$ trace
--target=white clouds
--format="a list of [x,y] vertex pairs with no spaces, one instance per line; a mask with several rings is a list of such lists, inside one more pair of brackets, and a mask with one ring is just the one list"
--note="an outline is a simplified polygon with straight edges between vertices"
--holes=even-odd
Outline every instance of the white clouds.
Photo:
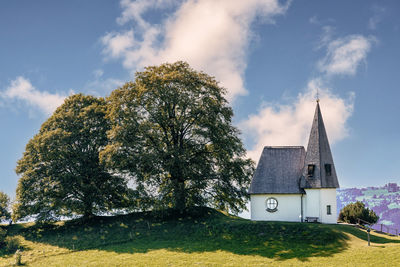
[[326,39],[325,42],[327,42],[327,55],[323,60],[319,61],[318,66],[320,71],[328,75],[354,75],[356,72],[359,65],[364,62],[370,49],[371,49],[372,43],[375,39],[373,37],[367,38],[361,35],[351,35],[344,38],[340,38],[329,42],[328,43]]
[[120,4],[123,9],[121,16],[117,18],[117,22],[122,25],[126,23],[131,20],[135,20],[140,28],[145,28],[151,25],[143,19],[142,16],[147,10],[157,8],[157,9],[169,7],[173,6],[180,1],[174,0],[138,0],[134,1],[128,0],[121,0]]
[[[195,68],[215,76],[228,91],[228,100],[233,101],[236,97],[247,93],[244,82],[248,46],[254,35],[250,26],[257,20],[266,23],[273,23],[276,16],[285,14],[291,1],[282,4],[277,0],[196,0],[179,1],[143,0],[132,1],[124,0],[120,2],[123,11],[117,21],[125,30],[109,33],[102,38],[105,54],[110,58],[121,59],[124,67],[133,71],[152,65],[180,60],[186,61]],[[348,135],[346,123],[353,110],[353,93],[344,98],[334,94],[332,90],[325,85],[327,80],[338,75],[354,75],[361,64],[364,63],[375,39],[359,35],[351,35],[341,38],[333,39],[334,29],[330,26],[325,26],[323,35],[319,43],[319,49],[326,49],[326,55],[318,63],[319,77],[311,79],[307,87],[290,104],[265,104],[257,113],[249,115],[248,119],[241,122],[239,126],[246,136],[253,138],[254,144],[248,154],[257,161],[263,145],[305,145],[308,137],[315,107],[315,99],[317,88],[320,94],[321,106],[329,137],[332,144]],[[174,11],[162,21],[155,23],[147,21],[144,15],[156,9]],[[316,16],[309,21],[322,26]],[[128,28],[131,21],[135,27]]]
[[33,87],[30,81],[21,76],[13,80],[8,88],[0,93],[1,98],[8,100],[13,100],[22,101],[33,107],[38,108],[47,115],[50,115],[58,106],[62,104],[66,96],[67,95],[54,94],[44,91],[45,92],[40,91]]
[[300,93],[293,103],[285,105],[277,104],[278,105],[268,104],[264,105],[258,113],[250,115],[248,119],[240,123],[240,127],[246,136],[251,136],[256,142],[250,151],[248,151],[248,156],[257,161],[263,147],[269,145],[275,146],[288,145],[302,145],[306,147],[316,104],[315,101],[318,88],[321,108],[329,139],[332,144],[342,139],[347,136],[348,132],[346,125],[347,120],[352,113],[353,107],[353,93],[346,99],[341,98],[333,94],[331,89],[324,87],[320,79],[313,79],[309,83],[304,93]]
[[244,1],[212,0],[186,1],[179,5],[174,13],[160,24],[151,24],[143,18],[143,13],[152,8],[166,8],[176,5],[176,1],[165,1],[155,0],[134,2],[125,0],[120,3],[124,10],[121,16],[117,21],[122,25],[132,19],[136,24],[135,32],[132,30],[110,33],[104,36],[102,41],[105,46],[104,52],[110,57],[122,59],[124,67],[133,70],[139,69],[145,66],[180,60],[186,61],[195,68],[215,76],[228,91],[228,99],[233,100],[236,96],[247,94],[244,85],[244,73],[246,66],[246,51],[252,36],[251,24],[258,18],[268,23],[273,23],[274,16],[286,13],[290,1],[283,5],[277,0],[250,0]]
[[348,133],[346,124],[353,111],[353,103],[354,93],[350,91],[350,95],[346,99],[334,94],[332,90],[325,85],[328,80],[338,75],[354,75],[362,62],[365,62],[367,56],[375,39],[372,37],[367,38],[361,35],[350,35],[343,38],[332,40],[333,31],[332,27],[323,27],[324,33],[320,41],[319,48],[326,47],[327,53],[325,57],[318,62],[318,69],[322,72],[320,76],[310,80],[303,93],[299,94],[293,103],[285,105],[279,104],[275,105],[267,104],[262,107],[258,113],[250,115],[247,120],[242,121],[240,125],[245,135],[250,136],[255,140],[254,144],[247,154],[254,160],[257,160],[264,146],[269,145],[306,145],[315,107],[315,98],[318,91],[321,102],[321,108],[330,142],[334,143],[346,137]]
[[106,34],[102,39],[102,43],[106,45],[105,52],[111,56],[112,57],[119,57],[126,53],[129,48],[133,47],[134,43],[133,32],[133,30],[132,30],[121,33],[114,33],[116,32]]

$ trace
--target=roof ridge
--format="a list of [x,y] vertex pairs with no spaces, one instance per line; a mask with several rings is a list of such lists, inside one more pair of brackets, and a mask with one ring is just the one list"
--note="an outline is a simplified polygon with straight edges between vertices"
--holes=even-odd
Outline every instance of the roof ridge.
[[304,148],[304,146],[264,146],[264,148]]

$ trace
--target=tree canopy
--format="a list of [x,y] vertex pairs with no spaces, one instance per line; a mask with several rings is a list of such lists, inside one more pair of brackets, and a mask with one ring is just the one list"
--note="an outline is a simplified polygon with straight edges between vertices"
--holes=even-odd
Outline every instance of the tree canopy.
[[117,175],[110,173],[99,160],[99,151],[106,146],[108,141],[106,132],[110,129],[110,124],[106,117],[106,107],[104,99],[78,94],[69,97],[41,127],[40,131],[28,143],[22,158],[18,161],[16,171],[21,176],[19,180],[16,195],[16,202],[13,209],[14,220],[33,215],[39,220],[50,220],[60,216],[79,215],[90,216],[98,212],[109,211],[114,208],[123,206],[125,201],[128,188],[124,179]]
[[0,191],[0,222],[4,220],[7,220],[11,218],[11,215],[9,211],[10,201],[8,195]]
[[[379,216],[376,215],[374,211],[367,208],[363,202],[357,201],[358,202],[348,204],[340,211],[339,216],[339,221],[341,221],[349,223],[354,223],[352,224],[358,223],[358,219],[369,222],[370,224],[374,224],[379,220]],[[361,220],[361,224],[365,224],[362,222]]]
[[232,124],[233,111],[224,97],[225,90],[219,86],[216,80],[203,72],[197,72],[183,62],[148,67],[142,72],[136,73],[135,81],[127,83],[121,88],[114,91],[107,100],[109,117],[113,125],[109,133],[110,143],[100,155],[114,170],[130,175],[136,186],[138,206],[142,208],[150,207],[161,208],[171,207],[181,211],[190,206],[206,205],[238,212],[244,208],[248,197],[247,190],[254,168],[254,163],[245,157],[245,150],[239,136],[239,132]]

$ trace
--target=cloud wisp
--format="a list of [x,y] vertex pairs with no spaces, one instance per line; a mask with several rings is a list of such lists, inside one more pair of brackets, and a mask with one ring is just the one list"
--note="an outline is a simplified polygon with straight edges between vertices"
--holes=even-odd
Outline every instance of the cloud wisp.
[[110,94],[112,90],[116,89],[120,87],[125,83],[123,80],[114,78],[108,78],[104,77],[104,70],[100,69],[97,69],[92,72],[93,78],[87,82],[86,83],[83,87],[83,90],[88,93],[94,95],[98,96],[102,96]]
[[5,100],[12,101],[20,101],[24,102],[30,106],[38,109],[47,115],[51,115],[54,110],[63,103],[64,99],[68,96],[65,94],[54,94],[44,91],[40,91],[35,88],[28,79],[21,76],[13,80],[8,88],[0,93],[1,98]]
[[327,52],[326,56],[321,60],[318,63],[319,70],[323,73],[327,75],[355,75],[357,69],[361,64],[365,62],[367,55],[371,49],[373,42],[375,42],[375,38],[371,37],[365,37],[361,35],[351,35],[343,38],[339,38],[335,40],[329,42],[325,41],[326,42]]
[[[104,52],[107,58],[121,59],[125,68],[134,71],[149,65],[153,65],[181,60],[187,61],[193,67],[215,76],[228,91],[228,99],[232,101],[238,96],[247,93],[244,83],[244,74],[246,67],[247,49],[254,33],[251,30],[251,26],[256,20],[266,23],[274,23],[274,18],[285,13],[291,1],[282,4],[277,0],[250,0],[244,1],[204,0],[198,1],[190,0],[182,2],[153,0],[143,1],[134,1],[124,0],[120,2],[123,9],[122,16],[117,19],[118,24],[125,25],[132,21],[135,26],[133,30],[132,28],[106,34],[101,40],[104,46]],[[166,9],[174,8],[174,12],[159,24],[146,21],[143,16],[147,12],[154,9]]]
[[378,28],[378,24],[382,21],[384,16],[386,12],[386,8],[385,8],[381,6],[374,5],[371,9],[373,13],[372,18],[371,16],[368,22],[368,29],[372,30],[376,30]]

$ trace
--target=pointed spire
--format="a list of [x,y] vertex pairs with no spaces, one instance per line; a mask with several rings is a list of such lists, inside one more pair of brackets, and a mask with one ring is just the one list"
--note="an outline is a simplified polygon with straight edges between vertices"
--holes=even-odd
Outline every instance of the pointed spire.
[[318,98],[308,145],[305,160],[305,166],[303,172],[303,178],[301,184],[301,188],[338,188],[339,186],[332,155],[322,116]]

